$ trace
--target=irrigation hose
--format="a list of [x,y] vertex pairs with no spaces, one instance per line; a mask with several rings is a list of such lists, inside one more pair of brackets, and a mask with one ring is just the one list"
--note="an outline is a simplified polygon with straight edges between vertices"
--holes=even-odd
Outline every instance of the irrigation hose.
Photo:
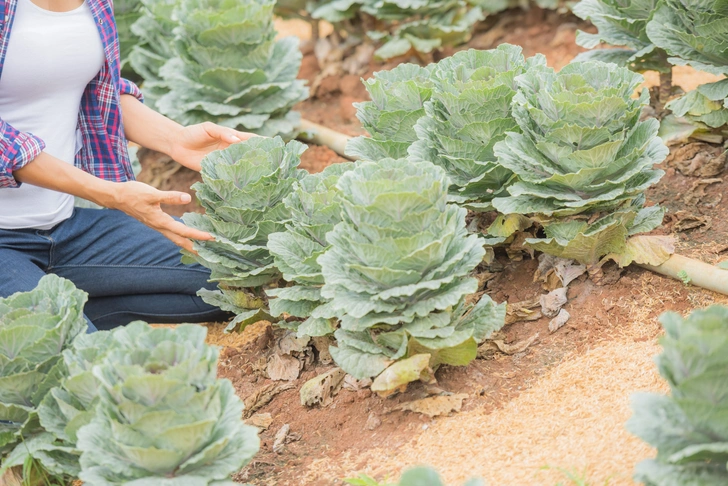
[[339,155],[351,160],[356,160],[355,158],[345,154],[345,149],[348,141],[352,138],[344,134],[302,118],[299,127],[302,133],[297,137],[302,141],[319,145],[327,146]]
[[676,254],[674,254],[667,261],[660,265],[656,266],[641,264],[637,265],[659,274],[673,278],[709,290],[726,295],[728,295],[728,271],[708,264],[701,261]]

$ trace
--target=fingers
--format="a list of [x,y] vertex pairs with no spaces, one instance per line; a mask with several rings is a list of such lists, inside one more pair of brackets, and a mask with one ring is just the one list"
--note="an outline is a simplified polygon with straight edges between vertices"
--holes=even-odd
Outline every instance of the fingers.
[[169,220],[164,223],[163,230],[171,232],[184,238],[203,241],[210,241],[214,240],[214,237],[208,233],[189,227],[182,223],[177,221],[168,216]]
[[234,134],[241,140],[244,141],[248,140],[253,137],[260,136],[255,134],[247,132],[243,132],[235,130],[233,130]]
[[196,255],[198,254],[194,249],[193,243],[191,240],[181,237],[178,235],[169,231],[160,231],[161,234],[171,241],[176,245]]
[[205,122],[203,127],[209,135],[225,142],[229,144],[233,144],[245,141],[257,135],[252,133],[240,131],[214,124],[210,122]]
[[159,203],[163,204],[174,205],[182,205],[190,203],[192,199],[190,195],[186,193],[177,191],[157,191],[159,199]]
[[210,122],[204,122],[203,127],[208,134],[212,137],[222,141],[229,144],[233,144],[241,142],[243,139],[238,136],[238,132],[235,130],[217,125]]

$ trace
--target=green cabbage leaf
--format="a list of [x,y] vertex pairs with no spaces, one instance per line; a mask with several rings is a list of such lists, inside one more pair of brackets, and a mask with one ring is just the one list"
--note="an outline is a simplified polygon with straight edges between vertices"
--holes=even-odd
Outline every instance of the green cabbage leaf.
[[541,55],[525,60],[520,47],[502,43],[498,48],[486,51],[470,50],[460,52],[439,62],[433,72],[434,88],[431,100],[424,105],[426,116],[420,118],[415,127],[419,140],[410,147],[409,154],[413,160],[432,162],[445,169],[452,183],[450,194],[453,201],[466,205],[469,209],[482,210],[492,210],[491,202],[494,197],[501,195],[514,179],[512,170],[498,163],[494,149],[495,144],[505,138],[507,132],[517,132],[519,128],[511,112],[511,103],[516,91],[516,77],[536,66],[545,66],[545,58]]
[[449,181],[444,171],[430,163],[420,163],[407,160],[383,159],[377,162],[364,162],[341,176],[337,185],[341,195],[342,219],[326,237],[331,246],[318,260],[325,281],[320,294],[330,301],[327,306],[340,320],[340,328],[335,333],[338,346],[330,348],[333,358],[342,369],[360,379],[377,376],[395,362],[409,356],[428,354],[432,369],[442,364],[465,365],[475,358],[477,344],[504,324],[505,305],[498,306],[484,295],[476,305],[465,299],[477,290],[477,281],[469,275],[482,260],[485,251],[477,235],[468,235],[465,225],[466,209],[447,204]]
[[84,334],[88,326],[82,312],[87,298],[86,293],[78,289],[68,280],[50,274],[42,278],[34,290],[15,294],[0,301],[0,449],[1,469],[24,464],[25,460],[30,456],[40,461],[48,472],[58,475],[73,474],[73,456],[64,450],[56,448],[54,437],[44,432],[38,417],[38,407],[51,389],[61,381],[65,373],[61,354],[70,347],[75,337]]
[[265,317],[265,297],[259,288],[277,281],[281,276],[267,247],[269,234],[283,232],[292,215],[282,200],[293,190],[294,184],[305,176],[306,172],[298,168],[305,145],[293,140],[287,144],[279,137],[273,138],[254,137],[246,141],[212,153],[202,161],[202,182],[194,185],[199,202],[205,210],[205,214],[191,213],[183,215],[183,221],[189,226],[209,233],[215,237],[214,241],[196,241],[194,245],[197,255],[187,253],[185,260],[198,262],[211,270],[211,280],[219,283],[220,292],[200,291],[200,296],[209,303],[239,315],[230,323],[230,329],[239,328]]
[[657,457],[637,464],[635,480],[650,486],[716,486],[728,483],[728,349],[728,307],[713,306],[706,309],[695,311],[685,319],[677,313],[664,313],[660,319],[666,334],[660,339],[664,351],[656,359],[659,372],[670,386],[670,395],[643,393],[634,395],[632,401],[633,415],[626,425],[629,430],[657,449]]
[[424,105],[431,97],[433,88],[431,76],[435,65],[431,64],[424,68],[413,64],[401,64],[391,70],[376,72],[373,78],[366,80],[364,84],[372,100],[355,104],[358,118],[372,137],[359,137],[349,140],[346,149],[347,155],[374,161],[384,158],[397,158],[406,157],[409,146],[418,139],[414,127],[418,120],[425,114]]
[[661,179],[663,171],[652,168],[667,156],[668,150],[657,135],[659,122],[654,119],[639,121],[641,107],[648,102],[649,95],[644,89],[638,98],[630,97],[643,79],[640,75],[612,64],[591,61],[572,63],[557,73],[551,68],[539,65],[517,78],[520,90],[514,97],[513,114],[523,133],[509,132],[504,140],[497,143],[494,150],[500,164],[514,172],[519,180],[508,188],[509,195],[495,198],[492,205],[501,213],[526,215],[542,223],[546,237],[525,240],[531,247],[555,255],[574,259],[586,265],[596,265],[602,256],[625,251],[627,236],[652,230],[662,222],[662,210],[656,207],[644,208],[644,191]]
[[270,312],[274,317],[285,313],[305,320],[296,327],[299,335],[320,336],[332,333],[335,328],[335,316],[324,306],[328,300],[321,296],[321,290],[324,280],[317,258],[330,247],[325,237],[341,219],[341,212],[336,185],[340,176],[353,168],[353,163],[338,163],[330,166],[320,173],[307,175],[295,185],[293,190],[283,201],[291,216],[284,231],[270,234],[268,238],[268,248],[276,266],[285,280],[294,285],[266,290],[269,300]]
[[274,0],[257,0],[243,3],[224,0],[181,0],[173,14],[178,24],[174,31],[175,35],[174,48],[177,55],[160,68],[160,74],[171,91],[157,100],[157,110],[185,125],[207,121],[268,136],[280,135],[292,139],[297,133],[300,115],[291,111],[292,106],[307,98],[308,92],[304,81],[296,79],[302,59],[297,38],[289,37],[277,40],[273,24]]
[[217,379],[217,350],[205,343],[206,328],[193,325],[182,325],[175,328],[153,328],[145,323],[138,321],[114,331],[111,347],[101,361],[91,369],[98,385],[98,400],[94,417],[78,431],[78,447],[81,451],[81,479],[87,484],[96,486],[127,485],[195,485],[228,486],[234,484],[229,477],[250,461],[260,447],[256,429],[243,424],[241,418],[243,406],[230,381]]

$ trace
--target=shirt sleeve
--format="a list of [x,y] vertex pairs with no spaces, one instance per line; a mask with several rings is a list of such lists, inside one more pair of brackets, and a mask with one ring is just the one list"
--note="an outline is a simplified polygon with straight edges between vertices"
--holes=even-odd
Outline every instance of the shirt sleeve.
[[8,123],[0,119],[0,188],[13,188],[21,185],[15,179],[13,173],[22,168],[37,157],[45,148],[45,143],[41,139],[30,133],[22,132],[16,129]]
[[139,87],[134,83],[124,78],[120,78],[120,94],[128,94],[133,96],[143,102],[144,100],[143,95]]

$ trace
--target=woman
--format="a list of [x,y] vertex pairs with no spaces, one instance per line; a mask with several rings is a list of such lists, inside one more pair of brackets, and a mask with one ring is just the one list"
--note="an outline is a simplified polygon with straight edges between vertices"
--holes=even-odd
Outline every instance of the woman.
[[[208,240],[211,235],[187,227],[161,211],[160,204],[187,204],[190,200],[188,193],[164,192],[134,181],[126,148],[127,139],[151,149],[163,152],[190,169],[199,170],[201,159],[208,153],[245,139],[251,135],[208,123],[185,128],[145,107],[138,87],[120,77],[117,36],[111,0],[0,0],[0,297],[32,289],[46,272],[67,278],[90,295],[84,313],[98,328],[106,329],[140,319],[156,322],[204,322],[225,316],[194,295],[202,287],[211,288],[208,271],[199,265],[181,265],[177,246],[192,250],[191,239]],[[110,210],[73,209],[74,195],[92,201]]]

